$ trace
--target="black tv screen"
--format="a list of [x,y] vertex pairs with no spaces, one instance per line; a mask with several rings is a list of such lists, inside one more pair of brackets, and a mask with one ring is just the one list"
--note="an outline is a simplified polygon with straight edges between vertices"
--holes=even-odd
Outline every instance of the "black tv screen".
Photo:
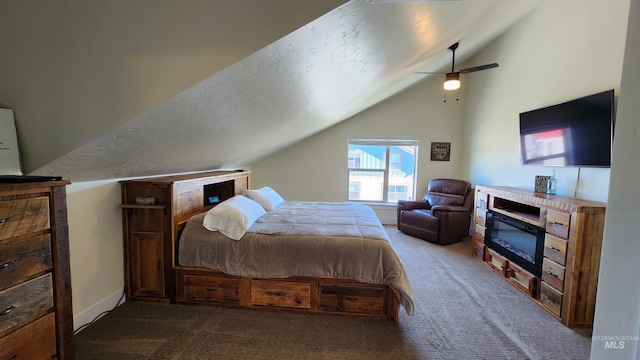
[[614,90],[609,90],[563,103],[521,113],[520,118],[520,147],[522,164],[548,166],[574,166],[597,167],[610,167],[613,134]]

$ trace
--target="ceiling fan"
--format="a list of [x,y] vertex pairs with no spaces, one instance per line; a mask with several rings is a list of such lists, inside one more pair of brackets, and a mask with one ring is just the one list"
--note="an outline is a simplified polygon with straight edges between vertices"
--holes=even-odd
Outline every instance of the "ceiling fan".
[[451,72],[446,73],[438,72],[415,72],[421,74],[445,74],[445,81],[443,85],[445,90],[457,90],[460,86],[460,74],[465,74],[488,69],[494,68],[500,66],[496,63],[493,63],[462,69],[455,71],[455,52],[460,42],[456,42],[447,49],[452,50],[452,63]]

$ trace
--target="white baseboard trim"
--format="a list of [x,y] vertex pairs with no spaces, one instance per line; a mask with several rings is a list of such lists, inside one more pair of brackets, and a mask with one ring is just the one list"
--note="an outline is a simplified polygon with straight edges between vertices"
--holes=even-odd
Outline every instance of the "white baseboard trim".
[[397,220],[396,216],[392,216],[394,217],[380,217],[380,220],[383,225],[388,226],[393,225],[397,225]]
[[[123,295],[123,290],[121,289],[85,310],[78,314],[74,316],[73,322],[75,331],[82,326],[91,322],[97,317],[104,313],[113,309],[116,305],[119,306],[124,303],[126,299]],[[119,299],[121,301],[118,303]]]

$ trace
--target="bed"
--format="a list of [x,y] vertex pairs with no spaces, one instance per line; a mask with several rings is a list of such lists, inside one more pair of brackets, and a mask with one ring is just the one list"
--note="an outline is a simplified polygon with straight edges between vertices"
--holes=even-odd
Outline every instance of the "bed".
[[[235,214],[225,218],[224,203],[190,218],[180,236],[176,269],[177,283],[177,302],[185,304],[201,304],[256,309],[263,309],[391,320],[397,321],[401,304],[409,315],[413,314],[414,302],[409,281],[404,266],[395,252],[386,232],[371,207],[361,204],[334,202],[311,202],[278,200],[270,202],[260,198],[237,195],[238,200],[256,202],[265,209],[262,213],[257,207],[244,218]],[[241,223],[246,219],[239,232],[218,227],[228,227],[230,223]],[[257,196],[250,189],[247,195]]]

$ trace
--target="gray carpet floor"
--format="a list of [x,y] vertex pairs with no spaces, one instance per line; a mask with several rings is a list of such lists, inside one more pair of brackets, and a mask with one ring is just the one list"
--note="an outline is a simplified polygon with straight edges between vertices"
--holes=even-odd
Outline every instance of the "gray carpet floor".
[[591,329],[570,329],[563,326],[545,311],[471,255],[470,240],[448,246],[438,246],[403,234],[392,227],[386,227],[393,245],[406,267],[416,302],[415,315],[409,316],[401,308],[399,323],[379,321],[258,311],[127,302],[76,335],[77,359],[123,360],[162,359],[457,359],[589,359]]

